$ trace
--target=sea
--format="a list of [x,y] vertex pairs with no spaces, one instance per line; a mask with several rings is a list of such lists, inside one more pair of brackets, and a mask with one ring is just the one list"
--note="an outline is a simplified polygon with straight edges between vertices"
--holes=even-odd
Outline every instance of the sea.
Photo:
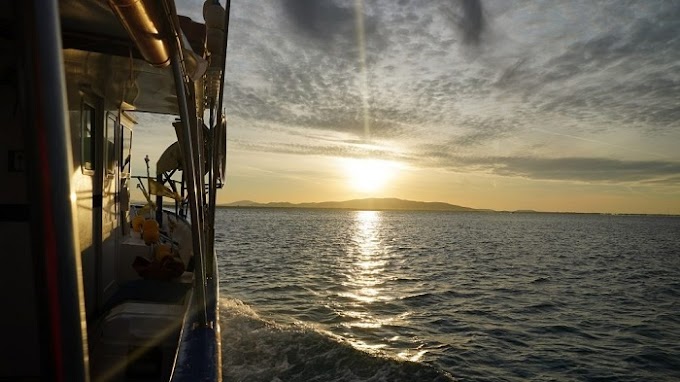
[[231,208],[217,210],[216,241],[220,271],[220,305],[224,381],[672,381],[680,381],[680,217],[580,214],[365,211],[249,208]]

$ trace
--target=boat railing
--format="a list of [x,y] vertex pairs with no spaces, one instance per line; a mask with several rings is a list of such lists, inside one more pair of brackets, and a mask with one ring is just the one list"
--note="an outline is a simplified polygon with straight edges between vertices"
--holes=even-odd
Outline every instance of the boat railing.
[[[182,181],[180,185],[180,201],[177,206],[180,213],[188,209],[192,235],[192,245],[194,256],[194,291],[184,325],[181,343],[172,380],[220,379],[219,354],[214,354],[219,348],[217,314],[217,286],[215,253],[213,244],[216,197],[217,188],[224,183],[224,175],[226,152],[226,121],[223,115],[224,69],[226,61],[226,48],[230,1],[227,0],[223,28],[224,32],[220,50],[214,52],[220,60],[211,65],[211,74],[219,79],[219,87],[205,99],[197,100],[197,93],[203,96],[203,90],[197,91],[196,75],[189,75],[185,53],[191,55],[182,37],[178,15],[172,2],[162,2],[164,25],[169,27],[163,41],[170,54],[170,63],[176,91],[180,122],[175,126],[182,158]],[[218,361],[207,375],[196,375],[199,367],[193,360],[206,359],[207,354],[197,354],[202,351],[212,352]],[[202,105],[210,105],[210,128],[212,139],[204,140]],[[163,198],[161,194],[157,208],[162,208]],[[160,177],[161,184],[171,180]],[[202,109],[197,111],[197,104]],[[206,173],[209,177],[206,183]]]

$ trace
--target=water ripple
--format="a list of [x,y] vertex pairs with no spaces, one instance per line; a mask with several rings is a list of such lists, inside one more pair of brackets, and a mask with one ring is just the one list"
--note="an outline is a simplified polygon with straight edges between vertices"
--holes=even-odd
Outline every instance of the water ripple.
[[255,381],[288,380],[350,381],[433,380],[490,381],[562,380],[613,381],[672,381],[680,379],[680,231],[680,218],[620,217],[589,215],[428,213],[231,209],[218,212],[218,248],[222,294],[248,302],[223,306],[224,355],[231,379]]

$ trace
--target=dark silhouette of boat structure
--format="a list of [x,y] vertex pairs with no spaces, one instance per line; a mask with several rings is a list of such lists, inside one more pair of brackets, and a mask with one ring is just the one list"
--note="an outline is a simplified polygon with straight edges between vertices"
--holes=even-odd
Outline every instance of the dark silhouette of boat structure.
[[[225,180],[226,125],[222,104],[229,7],[211,0],[197,6],[205,19],[198,22],[179,14],[173,0],[29,0],[0,4],[0,42],[3,51],[0,78],[0,91],[3,125],[0,212],[5,278],[2,290],[5,309],[2,320],[9,333],[3,338],[5,355],[0,362],[0,380],[101,381],[210,381],[221,380],[217,266],[213,244],[216,193]],[[176,134],[178,142],[169,148],[151,177],[131,177],[131,153],[136,111],[176,116],[176,123],[158,129],[158,135]],[[130,205],[130,188],[140,187],[148,198],[144,205]]]

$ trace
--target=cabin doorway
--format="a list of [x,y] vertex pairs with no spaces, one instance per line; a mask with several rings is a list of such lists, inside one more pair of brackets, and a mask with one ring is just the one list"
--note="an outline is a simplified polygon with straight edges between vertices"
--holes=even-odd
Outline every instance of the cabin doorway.
[[101,223],[100,230],[94,230],[100,233],[100,237],[96,238],[100,244],[100,251],[97,255],[100,260],[98,268],[98,274],[99,307],[115,292],[116,268],[116,255],[120,246],[119,215],[118,197],[120,190],[120,172],[119,168],[121,139],[121,131],[117,112],[106,112],[104,133],[102,137],[102,169],[100,173],[101,187],[97,189],[101,194],[101,213],[100,217]]
[[119,113],[120,129],[120,152],[119,156],[120,160],[119,185],[119,219],[121,230],[121,235],[124,237],[130,233],[129,218],[131,171],[131,156],[132,134],[132,127],[137,122],[125,112],[122,107]]
[[[92,319],[98,314],[105,303],[115,292],[117,271],[116,255],[120,248],[121,233],[119,229],[120,221],[119,195],[121,187],[120,180],[120,168],[122,135],[117,110],[113,112],[105,111],[104,100],[94,96],[82,94],[81,111],[81,167],[84,181],[78,183],[79,213],[82,253],[82,269],[87,318]],[[89,198],[91,209],[81,204]]]
[[78,219],[82,253],[81,254],[81,261],[87,319],[95,317],[99,303],[99,271],[101,264],[101,209],[102,199],[101,195],[103,170],[102,139],[104,130],[103,123],[101,100],[94,96],[80,91],[80,127],[79,132],[80,156],[79,161],[82,174],[75,183],[78,200]]

